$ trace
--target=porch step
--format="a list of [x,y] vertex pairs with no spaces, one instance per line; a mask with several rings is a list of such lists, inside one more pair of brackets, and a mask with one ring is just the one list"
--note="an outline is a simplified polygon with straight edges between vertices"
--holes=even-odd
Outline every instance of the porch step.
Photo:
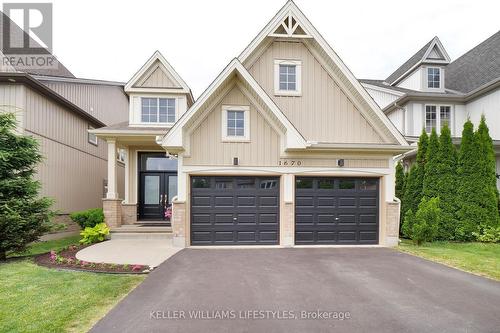
[[134,222],[134,225],[139,226],[153,226],[166,227],[170,227],[171,225],[171,223],[169,222],[163,221],[159,220],[161,221],[138,221]]
[[111,239],[145,239],[143,240],[152,239],[172,239],[172,231],[171,227],[163,227],[145,226],[129,225],[125,225],[118,228],[111,229],[110,234]]

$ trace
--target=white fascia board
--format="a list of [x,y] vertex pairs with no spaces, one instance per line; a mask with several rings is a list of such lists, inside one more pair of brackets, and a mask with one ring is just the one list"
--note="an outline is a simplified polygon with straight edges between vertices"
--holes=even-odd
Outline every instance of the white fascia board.
[[331,59],[335,65],[339,67],[342,73],[346,76],[348,80],[354,87],[381,121],[389,130],[400,145],[407,145],[406,141],[402,135],[385,115],[366,90],[362,87],[360,83],[322,36],[315,28],[293,1],[289,0],[285,5],[242,53],[238,59],[242,64],[271,32],[274,27],[284,16],[289,14],[289,12],[293,14],[295,18],[305,31],[310,34]]
[[398,91],[390,89],[390,85],[388,88],[385,88],[367,83],[362,82],[361,85],[366,88],[369,89],[376,90],[382,92],[391,94],[395,96],[401,97],[401,96],[405,95],[405,93]]
[[308,145],[305,140],[297,130],[290,122],[276,105],[244,67],[237,59],[233,59],[230,63],[219,75],[197,100],[193,105],[179,120],[165,136],[162,141],[162,146],[167,147],[172,147],[183,148],[183,128],[191,117],[202,107],[205,102],[216,89],[236,70],[243,80],[244,79],[264,102],[271,111],[286,129],[286,148],[306,148]]
[[181,86],[185,91],[190,93],[190,88],[182,78],[168,62],[164,56],[158,51],[155,52],[148,60],[140,69],[139,71],[135,73],[133,77],[129,80],[125,86],[124,90],[127,92],[134,91],[130,89],[138,89],[132,87],[150,68],[154,63],[154,62],[158,60],[174,78]]
[[[446,50],[437,36],[435,37],[434,37],[432,42],[428,49],[426,51],[423,57],[422,56],[422,61],[430,62],[443,63],[447,63],[451,62],[451,59]],[[436,46],[442,54],[444,56],[445,60],[438,60],[440,59],[434,60],[426,60],[430,53],[434,48]]]

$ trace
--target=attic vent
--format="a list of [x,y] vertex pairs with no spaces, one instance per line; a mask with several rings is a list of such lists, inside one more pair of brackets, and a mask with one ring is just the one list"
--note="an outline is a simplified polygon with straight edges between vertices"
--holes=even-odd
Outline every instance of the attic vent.
[[270,36],[275,37],[285,37],[306,38],[312,38],[304,29],[299,22],[294,16],[291,11],[275,29],[273,33],[270,34]]

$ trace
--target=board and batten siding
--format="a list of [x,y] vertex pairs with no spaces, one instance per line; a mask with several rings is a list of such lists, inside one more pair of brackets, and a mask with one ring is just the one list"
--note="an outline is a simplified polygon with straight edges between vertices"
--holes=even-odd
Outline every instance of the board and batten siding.
[[383,91],[376,89],[371,88],[368,86],[364,86],[364,87],[370,95],[375,101],[379,106],[382,109],[391,104],[399,98],[399,95],[392,94],[388,92]]
[[[190,142],[191,149],[190,156],[184,157],[183,161],[184,165],[228,166],[233,165],[233,157],[239,157],[239,165],[250,166],[276,166],[278,162],[280,146],[280,139],[278,134],[248,99],[243,94],[239,88],[235,86],[222,100],[222,101],[211,110],[207,110],[209,113],[197,128],[191,133]],[[222,118],[222,105],[241,105],[250,106],[250,142],[222,142]]]
[[[107,145],[100,139],[97,146],[89,144],[87,135],[88,121],[28,87],[21,85],[0,85],[0,103],[4,111],[17,110],[22,118],[22,128],[25,135],[30,135],[39,141],[44,160],[37,168],[37,178],[42,184],[41,194],[56,199],[53,208],[62,213],[69,213],[77,210],[101,207],[104,188],[104,181],[107,177]],[[120,196],[124,194],[124,168],[121,164],[118,169],[118,182]]]
[[[363,116],[334,80],[302,42],[288,42],[274,41],[248,69],[251,74],[273,100],[292,123],[307,140],[321,142],[348,143],[383,143],[384,141]],[[301,96],[274,96],[274,63],[275,59],[284,60],[302,60],[302,92]]]
[[128,120],[128,98],[123,89],[123,86],[79,83],[42,81],[45,85],[107,125],[111,125],[126,121]]
[[140,80],[137,86],[147,88],[179,88],[180,86],[175,80],[167,75],[160,67],[156,67],[156,69],[150,74]]

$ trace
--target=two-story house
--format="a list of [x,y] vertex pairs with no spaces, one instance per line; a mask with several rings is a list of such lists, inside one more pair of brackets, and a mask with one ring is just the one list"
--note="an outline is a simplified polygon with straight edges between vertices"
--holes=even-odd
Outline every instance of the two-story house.
[[159,225],[171,223],[170,233],[176,246],[205,245],[259,245],[370,244],[397,245],[399,225],[399,203],[394,196],[394,170],[393,157],[413,149],[312,24],[292,1],[288,1],[237,58],[233,59],[194,103],[186,83],[160,53],[156,52],[124,87],[130,101],[128,121],[89,131],[107,142],[109,155],[118,147],[125,149],[125,196],[121,197],[117,189],[117,162],[111,155],[108,159],[108,190],[104,205],[107,224],[112,225],[112,238],[122,232],[156,232]]
[[[68,217],[69,213],[84,209],[100,207],[106,191],[107,181],[107,144],[88,132],[88,128],[98,128],[128,119],[128,97],[124,92],[124,83],[77,78],[60,62],[53,68],[39,68],[21,67],[2,61],[0,68],[0,112],[12,112],[16,114],[19,133],[34,137],[39,141],[44,160],[38,167],[36,177],[42,183],[41,194],[55,199],[53,208],[58,212],[57,221],[68,225],[67,232],[75,231],[79,229]],[[30,37],[4,14],[0,12],[0,38],[3,34],[4,22],[11,25],[9,31],[11,40],[22,40]],[[119,182],[118,189],[123,194],[124,164],[119,161],[117,169]],[[113,159],[123,159],[123,154],[113,151]]]
[[424,127],[429,134],[434,127],[439,132],[442,126],[447,123],[457,144],[459,143],[464,122],[469,118],[477,126],[482,114],[485,115],[497,155],[497,173],[500,173],[500,31],[478,45],[455,60],[451,60],[439,39],[435,37],[425,45],[409,59],[384,80],[359,80],[388,117],[409,142],[416,142]]

